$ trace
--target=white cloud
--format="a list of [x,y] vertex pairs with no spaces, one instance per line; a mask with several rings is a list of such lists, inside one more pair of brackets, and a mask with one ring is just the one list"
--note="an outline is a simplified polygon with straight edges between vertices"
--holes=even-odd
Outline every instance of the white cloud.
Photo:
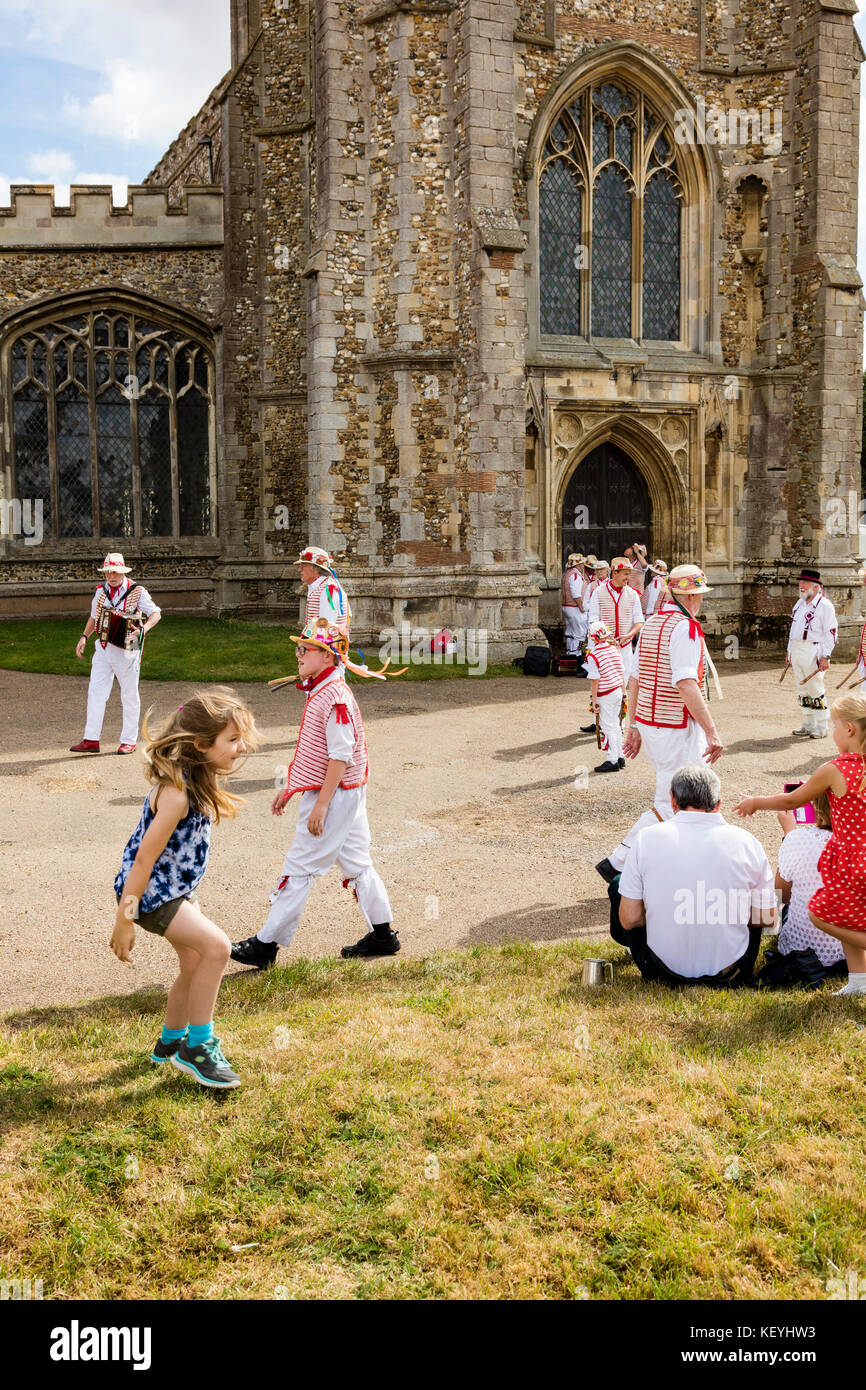
[[166,147],[196,111],[228,67],[229,0],[152,0],[137,8],[119,5],[113,0],[0,0],[0,16],[6,16],[5,38],[30,52],[99,73],[91,99],[63,102],[63,116],[88,134],[122,140],[131,146],[161,144]]
[[35,152],[27,158],[27,179],[15,180],[19,182],[54,183],[68,183],[72,177],[75,166],[74,158],[69,152],[57,148]]
[[73,157],[68,152],[61,150],[50,150],[31,155],[27,161],[27,170],[20,176],[0,174],[0,206],[10,206],[10,185],[49,184],[54,185],[54,201],[56,206],[68,206],[70,201],[70,185],[108,185],[112,187],[113,202],[118,205],[125,205],[128,197],[128,178],[123,174],[77,170]]

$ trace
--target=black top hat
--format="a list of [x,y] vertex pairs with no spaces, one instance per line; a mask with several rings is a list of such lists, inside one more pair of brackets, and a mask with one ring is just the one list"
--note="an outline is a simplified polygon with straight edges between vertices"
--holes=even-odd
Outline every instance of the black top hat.
[[822,582],[820,573],[817,569],[805,568],[800,572],[798,582],[803,581],[818,583]]

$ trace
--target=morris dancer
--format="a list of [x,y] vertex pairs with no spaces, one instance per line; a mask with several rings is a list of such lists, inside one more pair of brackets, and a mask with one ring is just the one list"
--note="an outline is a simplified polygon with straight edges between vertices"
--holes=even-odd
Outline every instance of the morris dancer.
[[611,641],[611,635],[604,623],[596,622],[589,626],[589,650],[587,656],[591,683],[592,705],[598,710],[600,730],[603,736],[602,750],[607,754],[606,760],[595,768],[596,773],[609,773],[624,769],[622,726],[621,721],[625,685],[621,649]]
[[639,593],[628,582],[632,567],[630,561],[624,557],[618,557],[613,560],[610,570],[610,578],[605,580],[593,593],[589,606],[589,623],[601,621],[612,635],[612,639],[622,650],[624,675],[627,683],[632,669],[632,641],[639,631],[644,620]]
[[[232,945],[232,959],[262,970],[274,964],[280,945],[289,946],[297,930],[312,882],[338,862],[345,876],[344,886],[352,888],[369,930],[360,941],[341,950],[342,957],[370,957],[396,954],[400,949],[387,892],[370,858],[370,833],[365,806],[369,764],[361,711],[343,676],[343,667],[361,676],[385,679],[384,669],[377,673],[348,661],[348,639],[338,627],[321,618],[306,626],[301,636],[290,638],[296,644],[300,681],[296,686],[307,694],[295,755],[289,769],[287,787],[276,794],[271,807],[273,815],[282,816],[292,795],[302,794],[294,840],[283,864],[282,876],[270,899],[271,911],[259,934]],[[276,688],[289,682],[289,678],[270,683]]]
[[132,754],[136,745],[140,712],[139,680],[141,656],[145,635],[160,621],[161,612],[142,585],[131,586],[127,577],[132,571],[125,564],[123,554],[110,553],[99,570],[106,580],[95,592],[89,619],[75,649],[77,658],[82,660],[88,637],[95,631],[97,635],[92,661],[84,739],[69,749],[74,752],[99,753],[101,733],[106,705],[115,677],[120,687],[123,713],[121,741],[116,753],[123,755]]
[[649,567],[647,561],[647,547],[637,542],[633,542],[632,545],[626,547],[623,553],[632,565],[628,580],[629,585],[633,588],[643,597],[646,581],[649,576]]
[[[588,631],[589,619],[589,603],[593,592],[598,585],[597,568],[600,563],[595,555],[586,556],[581,570],[582,582],[582,603],[585,626],[584,630],[582,674],[588,677],[589,669],[586,657],[586,635]],[[590,732],[594,730],[594,725],[583,731]]]
[[582,597],[584,585],[581,567],[584,561],[583,554],[569,554],[561,583],[561,604],[565,633],[566,655],[577,656],[586,634],[586,622]]
[[803,724],[793,731],[793,737],[818,739],[826,736],[829,730],[829,715],[825,698],[825,673],[838,636],[837,621],[834,606],[824,594],[819,570],[807,568],[802,570],[798,583],[800,597],[792,612],[792,622],[785,663],[791,666],[797,683],[797,698],[803,713]]
[[300,582],[307,586],[308,591],[305,603],[304,622],[305,626],[321,618],[338,627],[348,638],[352,615],[351,606],[334,570],[332,557],[322,548],[310,545],[301,554],[294,564],[299,567]]
[[682,766],[702,759],[714,764],[724,749],[702,692],[706,657],[704,634],[697,620],[704,594],[711,591],[702,572],[696,564],[674,567],[669,578],[669,595],[656,614],[649,618],[642,629],[628,691],[629,722],[624,745],[625,757],[636,757],[642,746],[656,772],[655,809],[644,813],[609,857],[595,867],[608,884],[621,871],[638,830],[673,816],[669,792],[672,775]]
[[651,577],[645,587],[642,602],[645,618],[649,618],[658,608],[667,585],[667,564],[662,560],[655,560],[648,571]]

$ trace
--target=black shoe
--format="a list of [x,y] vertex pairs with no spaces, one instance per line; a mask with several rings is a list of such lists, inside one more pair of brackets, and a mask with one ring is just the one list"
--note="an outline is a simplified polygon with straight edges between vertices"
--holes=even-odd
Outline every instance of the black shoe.
[[596,727],[594,723],[588,726],[581,726],[580,731],[581,732],[589,734],[590,733],[595,733]]
[[598,773],[610,773],[620,771],[619,762],[606,761],[593,770]]
[[264,943],[255,936],[232,944],[231,953],[231,959],[243,964],[262,970],[270,967],[275,963],[279,948],[276,943]]
[[219,1038],[213,1037],[207,1043],[191,1046],[185,1038],[171,1060],[174,1066],[190,1075],[200,1084],[210,1088],[227,1089],[235,1088],[241,1085],[239,1076],[235,1073],[221,1051]]
[[371,931],[355,944],[341,949],[341,957],[346,958],[363,958],[392,955],[398,953],[401,948],[397,933],[392,930],[389,937],[380,937]]
[[178,1050],[182,1042],[186,1041],[186,1033],[183,1038],[167,1042],[163,1042],[161,1038],[155,1044],[150,1058],[151,1062],[160,1065],[174,1056]]
[[620,871],[614,868],[608,858],[605,858],[595,866],[596,870],[609,885]]
[[626,765],[626,761],[624,757],[619,757],[617,765],[619,769],[624,769]]

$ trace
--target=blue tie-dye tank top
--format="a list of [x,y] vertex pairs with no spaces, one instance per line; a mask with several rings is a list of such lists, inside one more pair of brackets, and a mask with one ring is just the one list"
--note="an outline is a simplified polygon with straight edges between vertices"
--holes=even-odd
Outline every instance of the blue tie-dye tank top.
[[[157,860],[139,907],[141,913],[150,913],[169,901],[190,896],[203,880],[209,859],[211,822],[209,816],[190,805],[188,813],[179,821],[164,850]],[[139,824],[123,851],[121,868],[115,880],[115,895],[119,899],[143,838],[154,818],[149,793],[145,800]]]

